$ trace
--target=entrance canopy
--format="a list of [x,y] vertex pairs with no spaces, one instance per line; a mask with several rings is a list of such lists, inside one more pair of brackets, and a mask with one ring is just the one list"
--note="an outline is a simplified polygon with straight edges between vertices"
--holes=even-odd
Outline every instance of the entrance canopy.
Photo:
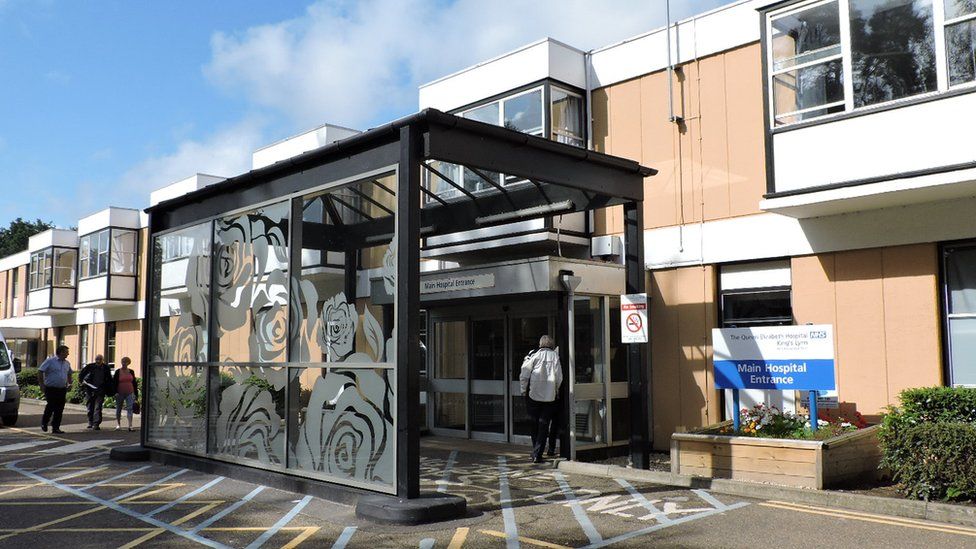
[[[641,218],[644,178],[656,172],[634,162],[432,110],[427,110],[386,125],[148,208],[152,243],[146,305],[150,313],[145,347],[147,413],[143,441],[149,447],[321,480],[338,490],[359,489],[417,498],[419,487],[419,409],[421,248],[426,237],[623,204],[628,292],[643,292]],[[632,420],[631,454],[647,455],[646,398],[633,398],[646,392],[645,345],[630,345],[631,401],[646,408]]]

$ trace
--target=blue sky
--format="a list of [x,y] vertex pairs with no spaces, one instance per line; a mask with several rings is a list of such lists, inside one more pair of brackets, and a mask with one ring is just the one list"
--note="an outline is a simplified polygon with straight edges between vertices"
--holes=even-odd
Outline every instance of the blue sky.
[[[246,171],[254,148],[327,122],[365,129],[417,110],[417,85],[548,35],[583,49],[595,48],[650,30],[664,23],[664,0],[619,0],[609,3],[578,0],[519,2],[381,0],[303,2],[255,0],[211,1],[168,0],[164,2],[132,1],[0,0],[0,191],[0,227],[17,217],[46,219],[64,227],[76,225],[78,219],[109,205],[145,208],[150,191],[197,172],[228,176]],[[672,18],[682,18],[725,3],[729,0],[672,0]]]

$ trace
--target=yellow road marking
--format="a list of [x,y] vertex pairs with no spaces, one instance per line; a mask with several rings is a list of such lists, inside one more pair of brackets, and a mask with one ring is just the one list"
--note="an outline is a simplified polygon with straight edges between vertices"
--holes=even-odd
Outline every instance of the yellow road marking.
[[937,525],[920,521],[867,513],[861,513],[818,507],[800,505],[776,501],[771,501],[758,504],[764,506],[815,514],[855,520],[913,528],[972,536],[976,537],[976,530],[949,525]]
[[449,544],[448,549],[460,549],[463,545],[469,532],[469,528],[465,527],[461,527],[456,529],[456,531]]
[[[149,527],[131,527],[81,528],[45,528],[44,532],[63,533],[105,532],[148,532],[157,530],[157,528]],[[200,531],[240,532],[264,531],[271,527],[208,527]],[[320,527],[303,527],[284,527],[278,530],[284,532],[298,532],[310,529],[318,530]],[[0,529],[0,533],[20,532],[20,529]]]
[[24,490],[30,488],[36,487],[44,485],[44,483],[38,483],[32,485],[22,486],[18,488],[13,488],[0,493],[0,496]]
[[[0,506],[36,506],[59,505],[90,505],[93,503],[89,501],[18,501],[12,502],[0,501]],[[226,503],[226,500],[189,500],[183,501],[167,500],[160,500],[158,501],[140,501],[132,502],[133,505],[137,504],[142,505],[162,505],[171,504],[180,505],[221,504]]]
[[14,427],[7,427],[7,429],[33,436],[52,439],[61,441],[66,442],[74,443],[78,441],[70,439],[56,436],[52,434],[41,433],[37,433],[23,429]]
[[293,549],[296,547],[315,533],[321,528],[319,527],[308,527],[301,533],[280,549]]
[[137,503],[137,500],[147,497],[151,495],[155,495],[175,488],[184,486],[184,483],[175,483],[171,484],[161,484],[159,488],[141,494],[137,494],[124,500],[119,501],[119,503]]
[[[166,529],[154,529],[146,534],[120,547],[120,549],[130,549],[150,540],[167,531]],[[170,523],[171,526],[177,526],[186,522],[201,514],[206,512],[214,508],[220,504],[217,503],[211,503],[200,508]]]
[[77,513],[51,521],[30,527],[13,531],[3,536],[0,536],[0,541],[8,538],[23,533],[39,531],[49,526],[84,516],[101,510],[107,508],[99,505],[93,508]]
[[[571,549],[569,547],[540,540],[519,536],[518,539],[521,543],[552,549]],[[484,530],[478,530],[482,533],[490,536],[502,538],[507,538],[507,535],[503,532]]]

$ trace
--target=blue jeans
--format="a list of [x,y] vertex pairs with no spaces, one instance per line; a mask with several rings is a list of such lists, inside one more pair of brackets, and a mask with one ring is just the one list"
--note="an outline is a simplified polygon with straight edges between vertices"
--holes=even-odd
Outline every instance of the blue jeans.
[[130,423],[133,416],[133,406],[135,398],[133,393],[125,394],[120,393],[116,395],[116,419],[118,423],[121,418],[121,412],[124,403],[127,412],[127,416]]

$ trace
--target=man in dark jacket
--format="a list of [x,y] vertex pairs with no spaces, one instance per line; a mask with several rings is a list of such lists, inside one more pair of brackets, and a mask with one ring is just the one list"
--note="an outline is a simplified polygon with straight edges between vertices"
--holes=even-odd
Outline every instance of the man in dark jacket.
[[79,376],[82,386],[87,398],[88,429],[100,430],[100,424],[102,420],[102,410],[105,394],[111,394],[112,375],[108,364],[104,362],[104,356],[97,355],[94,362],[87,365],[83,368]]

